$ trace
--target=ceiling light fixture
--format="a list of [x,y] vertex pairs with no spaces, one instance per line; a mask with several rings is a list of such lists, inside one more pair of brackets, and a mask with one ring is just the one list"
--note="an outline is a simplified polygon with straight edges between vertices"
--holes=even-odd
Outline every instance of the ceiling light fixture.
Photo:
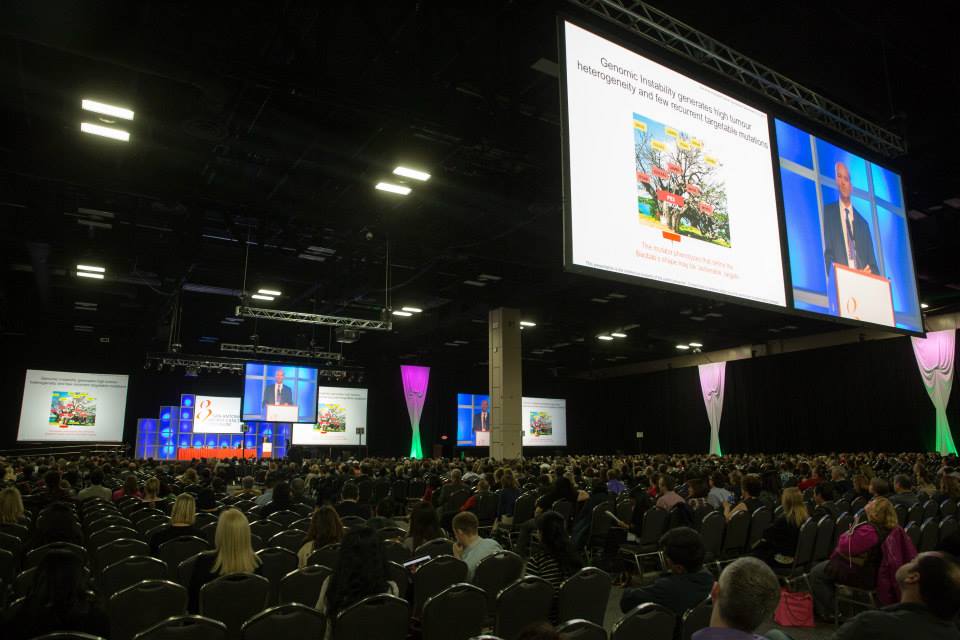
[[520,321],[520,323],[519,323],[521,327],[535,327],[537,326],[535,322],[527,321]]
[[412,191],[409,187],[386,182],[380,182],[375,185],[375,189],[405,196]]
[[392,310],[392,315],[403,317],[409,317],[413,315],[413,313],[403,310],[394,310],[393,312]]
[[610,335],[615,338],[626,338],[627,334],[620,332],[612,332]]
[[77,271],[76,274],[79,278],[80,277],[95,279],[100,279],[100,280],[104,279],[104,275],[101,273],[95,273],[83,271]]
[[688,350],[691,348],[687,345],[683,344],[679,344],[675,346],[677,348],[675,349],[683,351]]
[[921,309],[927,309],[929,308],[929,304],[925,303],[921,303],[920,306]]
[[421,308],[404,306],[402,309],[403,311],[408,312],[413,314],[417,314],[422,313],[423,310]]
[[601,335],[597,336],[598,339],[604,341],[611,341],[615,339],[612,336],[608,335]]
[[464,283],[465,284],[476,287],[485,287],[486,283],[481,281],[473,280],[465,280]]
[[431,174],[414,169],[402,166],[397,166],[392,172],[397,175],[420,181],[427,181],[431,176]]
[[283,295],[280,291],[265,289],[259,289],[258,294],[269,296],[273,296],[277,297]]
[[79,264],[76,267],[78,271],[84,271],[100,273],[105,273],[105,269],[104,267]]
[[273,301],[275,299],[273,296],[260,294],[253,294],[250,298],[257,300],[269,301]]
[[108,104],[88,99],[83,99],[81,105],[83,110],[98,113],[104,115],[131,121],[134,119],[134,111],[129,109]]
[[86,122],[82,122],[80,128],[82,132],[125,142],[129,141],[130,135],[128,131]]
[[701,348],[704,346],[700,343],[696,342],[690,342],[689,345],[689,347],[696,348]]

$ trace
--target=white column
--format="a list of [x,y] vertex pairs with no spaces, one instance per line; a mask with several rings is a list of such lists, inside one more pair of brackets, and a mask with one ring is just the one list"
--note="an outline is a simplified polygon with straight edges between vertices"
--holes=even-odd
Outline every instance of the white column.
[[490,444],[490,457],[495,460],[516,459],[522,456],[522,418],[521,414],[522,380],[520,312],[516,309],[499,308],[489,312],[489,357],[488,362],[491,421]]

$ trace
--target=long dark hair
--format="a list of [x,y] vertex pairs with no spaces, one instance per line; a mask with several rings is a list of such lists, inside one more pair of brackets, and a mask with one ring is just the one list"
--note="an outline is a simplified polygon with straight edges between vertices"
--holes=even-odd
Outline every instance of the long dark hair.
[[368,527],[362,527],[347,533],[341,543],[338,559],[335,567],[327,597],[327,611],[329,619],[334,619],[338,613],[367,596],[384,593],[387,591],[388,571],[385,554],[374,530]]
[[412,540],[414,550],[425,542],[441,536],[440,523],[436,511],[433,506],[425,502],[420,502],[411,510],[410,519],[409,536]]
[[71,614],[81,611],[90,605],[91,601],[86,588],[82,562],[78,556],[66,550],[51,550],[44,557],[37,568],[34,583],[24,602],[24,609],[29,615],[29,619],[53,621],[66,623]]
[[576,553],[569,537],[566,532],[564,518],[561,514],[553,511],[546,511],[539,517],[538,524],[542,548],[546,554],[555,560],[564,576],[569,576],[575,573],[582,567],[582,563]]
[[313,513],[307,534],[304,543],[313,541],[315,550],[327,545],[341,541],[343,534],[343,526],[338,514],[333,507],[326,505],[316,509]]

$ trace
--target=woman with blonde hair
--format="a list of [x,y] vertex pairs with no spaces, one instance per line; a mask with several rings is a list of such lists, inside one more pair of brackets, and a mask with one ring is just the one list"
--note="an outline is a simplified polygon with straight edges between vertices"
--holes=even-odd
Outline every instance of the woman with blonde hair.
[[222,512],[217,523],[215,538],[215,550],[197,556],[189,586],[189,611],[196,614],[199,609],[199,594],[203,585],[221,576],[238,573],[260,573],[261,562],[253,550],[249,523],[245,515],[239,510],[231,508]]
[[158,503],[163,501],[159,494],[160,492],[160,482],[158,478],[152,475],[144,484],[144,494],[142,500],[143,503],[155,509]]
[[193,495],[187,493],[183,493],[177,496],[172,509],[170,522],[151,536],[149,541],[152,555],[158,555],[160,545],[172,539],[184,536],[191,536],[204,537],[203,532],[195,526],[196,504]]
[[798,542],[800,529],[809,517],[808,511],[803,499],[802,493],[795,486],[784,489],[781,498],[782,514],[776,518],[774,522],[765,529],[761,538],[752,549],[751,554],[765,562],[774,569],[792,566]]
[[24,518],[25,510],[23,504],[21,495],[18,489],[14,487],[8,487],[0,491],[0,525],[15,524],[24,524]]
[[298,552],[299,567],[303,568],[312,552],[327,545],[340,542],[344,534],[344,529],[341,521],[335,509],[328,504],[314,510],[305,540]]

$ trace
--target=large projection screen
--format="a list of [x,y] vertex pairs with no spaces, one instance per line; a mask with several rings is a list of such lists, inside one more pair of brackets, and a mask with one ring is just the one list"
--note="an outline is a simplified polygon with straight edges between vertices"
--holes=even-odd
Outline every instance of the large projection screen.
[[786,305],[780,233],[767,114],[567,21],[561,21],[565,142],[565,265],[567,269],[615,279],[686,288],[781,307]]
[[128,383],[128,375],[63,372],[39,370],[27,370],[25,380],[17,441],[67,441],[122,442]]
[[[566,399],[561,399],[523,397],[521,404],[522,446],[527,447],[562,447],[567,445],[566,410]],[[457,396],[457,445],[462,447],[489,446],[490,430],[489,395],[460,393]]]
[[[320,445],[325,446],[366,445],[367,409],[368,389],[361,388],[319,387],[317,393],[318,403],[317,422],[294,424],[292,432],[292,444],[297,445]],[[359,428],[363,433],[358,433]]]
[[898,174],[777,118],[775,126],[794,306],[800,310],[920,333],[923,327],[901,180]]
[[221,397],[197,395],[195,401],[195,408],[193,428],[194,433],[221,433],[238,434],[242,432],[241,411],[241,397]]

